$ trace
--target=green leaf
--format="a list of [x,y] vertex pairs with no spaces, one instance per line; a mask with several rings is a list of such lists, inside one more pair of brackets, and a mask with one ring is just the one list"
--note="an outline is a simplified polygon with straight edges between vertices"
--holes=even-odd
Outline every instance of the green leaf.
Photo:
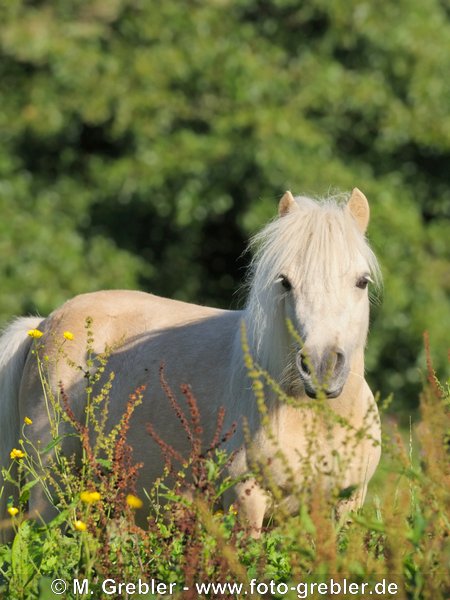
[[68,434],[60,435],[53,439],[51,441],[42,451],[43,454],[47,453],[51,450],[56,446],[60,444],[65,439],[69,437],[78,437],[77,434]]
[[112,461],[110,460],[105,459],[101,458],[97,458],[97,462],[103,467],[108,470],[111,470],[112,468]]

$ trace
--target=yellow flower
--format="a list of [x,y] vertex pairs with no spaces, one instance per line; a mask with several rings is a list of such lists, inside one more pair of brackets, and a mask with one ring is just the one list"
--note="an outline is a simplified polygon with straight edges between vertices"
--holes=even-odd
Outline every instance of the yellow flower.
[[138,509],[142,507],[143,503],[141,499],[131,494],[128,494],[126,498],[126,502],[128,506],[134,509]]
[[24,423],[27,425],[31,425],[33,423],[32,419],[31,419],[27,417],[24,418]]
[[86,531],[87,527],[87,526],[84,522],[80,520],[76,520],[75,522],[74,520],[74,526],[77,531]]
[[28,330],[27,334],[31,337],[36,339],[41,337],[43,334],[44,333],[37,329],[30,329],[32,330]]
[[94,503],[100,500],[101,496],[99,492],[94,491],[92,492],[88,491],[84,491],[80,493],[80,498],[82,502],[89,503],[89,504]]
[[70,331],[66,331],[63,333],[63,337],[68,340],[72,340],[74,339],[74,335]]
[[12,506],[7,509],[8,512],[11,516],[12,517],[16,516],[18,514],[19,510],[18,508]]
[[10,453],[10,458],[13,459],[21,459],[25,457],[26,455],[22,450],[16,449],[14,448]]

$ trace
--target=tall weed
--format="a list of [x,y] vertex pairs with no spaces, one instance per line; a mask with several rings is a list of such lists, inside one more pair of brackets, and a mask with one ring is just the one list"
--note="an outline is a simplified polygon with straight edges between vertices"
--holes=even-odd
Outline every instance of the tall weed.
[[[164,468],[142,507],[142,492],[135,487],[142,464],[134,460],[132,448],[126,442],[133,410],[141,403],[146,389],[138,388],[129,398],[121,421],[108,430],[107,425],[109,398],[114,377],[107,374],[108,349],[100,357],[93,353],[92,321],[86,323],[88,361],[85,412],[81,422],[74,416],[65,387],[50,390],[45,350],[36,338],[33,348],[40,370],[52,440],[45,449],[33,446],[27,433],[34,424],[25,422],[9,469],[3,471],[17,489],[16,497],[10,499],[8,525],[15,529],[14,542],[0,547],[0,595],[11,600],[66,598],[236,598],[245,597],[302,598],[324,598],[318,583],[342,582],[344,578],[354,583],[396,583],[395,595],[384,589],[373,597],[441,600],[450,596],[450,384],[440,384],[429,360],[427,381],[421,396],[421,422],[405,436],[386,418],[380,474],[363,509],[339,521],[331,517],[336,499],[352,490],[337,490],[333,497],[323,493],[319,478],[309,477],[309,485],[297,490],[301,503],[296,515],[280,509],[274,522],[268,523],[259,539],[254,539],[233,505],[224,511],[220,499],[233,483],[227,475],[227,465],[231,458],[221,446],[233,435],[233,430],[223,432],[224,411],[218,413],[214,438],[204,441],[202,419],[193,391],[186,385],[174,392],[161,369],[160,380],[168,402],[189,443],[190,451],[182,456],[150,422],[146,430],[159,447]],[[32,487],[40,485],[57,510],[57,517],[45,524],[30,518],[26,510]],[[266,385],[283,395],[267,374],[259,370],[247,352],[247,364],[263,422],[266,412],[264,389]],[[101,587],[106,578],[119,582],[153,582],[154,589],[145,595],[124,589],[113,596]],[[253,475],[269,487],[275,500],[282,501],[282,492],[269,478],[263,460],[252,463]],[[209,582],[242,582],[246,587],[240,591],[199,592],[194,585]],[[81,449],[81,460],[65,455],[61,448],[66,435],[75,436]],[[51,583],[57,578],[68,583],[64,597],[52,594]],[[136,526],[134,519],[135,511],[147,510],[147,529]],[[90,589],[77,593],[70,582],[88,580]],[[281,449],[277,455],[281,468],[289,469]],[[156,589],[157,584],[176,584],[169,595],[169,587]],[[67,360],[63,343],[57,360]],[[363,598],[365,594],[351,593],[351,598]]]

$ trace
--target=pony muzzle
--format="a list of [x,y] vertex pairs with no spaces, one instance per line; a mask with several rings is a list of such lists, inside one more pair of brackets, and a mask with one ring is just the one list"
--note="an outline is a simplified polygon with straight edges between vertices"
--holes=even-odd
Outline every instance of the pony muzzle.
[[335,398],[340,395],[347,379],[349,372],[348,362],[344,352],[341,348],[337,347],[329,348],[320,354],[304,347],[297,353],[296,360],[297,368],[306,393],[311,398],[316,398],[322,396],[329,398]]

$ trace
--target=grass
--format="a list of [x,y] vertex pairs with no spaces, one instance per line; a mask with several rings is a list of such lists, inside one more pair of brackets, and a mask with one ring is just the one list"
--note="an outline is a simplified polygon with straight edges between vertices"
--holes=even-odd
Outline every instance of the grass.
[[[201,446],[202,425],[195,398],[187,385],[176,394],[161,375],[161,385],[191,444],[189,456],[181,456],[148,424],[149,434],[158,444],[165,460],[164,472],[148,494],[152,506],[145,531],[135,524],[135,513],[144,510],[135,485],[140,468],[126,440],[130,419],[144,392],[141,387],[130,396],[122,420],[110,431],[105,427],[113,376],[106,377],[107,354],[94,356],[92,323],[87,323],[88,366],[86,414],[82,423],[74,417],[64,388],[49,389],[45,353],[37,337],[33,343],[45,392],[52,442],[44,449],[34,447],[28,434],[33,423],[24,423],[11,466],[4,474],[17,491],[9,501],[9,526],[14,527],[15,540],[0,547],[0,597],[11,600],[63,598],[228,598],[261,597],[280,598],[369,597],[360,591],[363,583],[371,585],[372,598],[449,599],[450,591],[450,387],[438,382],[429,361],[428,378],[420,399],[421,422],[404,436],[389,418],[385,418],[382,461],[363,509],[343,523],[333,522],[331,501],[316,488],[303,496],[300,512],[269,524],[259,539],[253,538],[244,523],[239,522],[234,506],[224,512],[220,507],[221,496],[232,483],[225,473],[229,457],[220,446],[233,432],[222,432],[223,412],[217,416],[216,433],[206,449]],[[27,517],[27,502],[34,486],[40,486],[57,509],[57,517],[44,525]],[[80,463],[64,455],[61,448],[67,429],[78,438],[83,452]],[[243,589],[199,590],[195,584],[244,584]],[[50,587],[56,578],[68,584],[65,594],[56,595]],[[360,587],[343,590],[344,579]],[[63,343],[58,360],[65,360]]]

